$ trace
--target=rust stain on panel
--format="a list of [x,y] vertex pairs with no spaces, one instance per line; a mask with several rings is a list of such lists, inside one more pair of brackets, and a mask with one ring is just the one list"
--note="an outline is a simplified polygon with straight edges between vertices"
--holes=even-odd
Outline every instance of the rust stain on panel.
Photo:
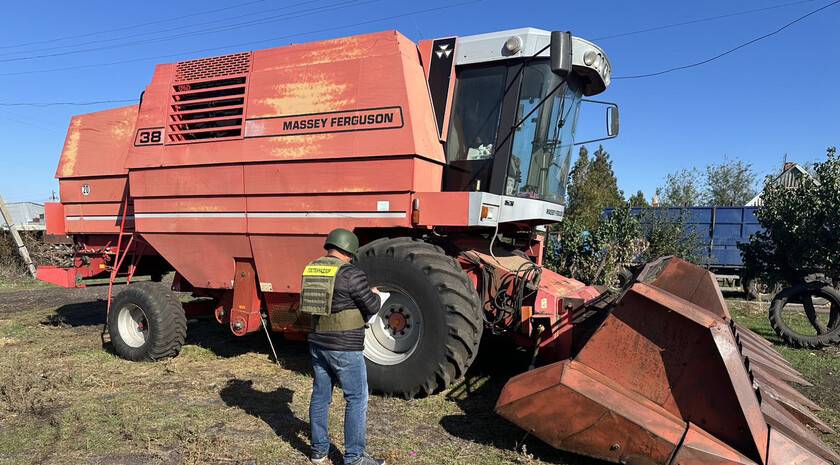
[[350,108],[356,103],[356,96],[351,94],[351,88],[349,84],[325,73],[312,73],[300,72],[298,82],[276,84],[273,88],[276,97],[269,97],[257,100],[257,103],[266,105],[274,109],[274,115],[282,115],[305,114],[340,110]]
[[56,177],[64,177],[73,175],[75,172],[75,167],[78,154],[79,143],[81,134],[81,117],[73,117],[71,121],[56,173]]

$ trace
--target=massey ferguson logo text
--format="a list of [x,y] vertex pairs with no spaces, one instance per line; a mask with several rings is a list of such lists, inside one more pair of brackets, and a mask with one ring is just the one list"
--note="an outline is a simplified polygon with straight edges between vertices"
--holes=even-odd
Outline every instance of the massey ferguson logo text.
[[302,115],[262,118],[246,121],[246,137],[258,137],[296,135],[355,131],[398,128],[404,126],[401,107],[388,107],[384,108],[368,109]]

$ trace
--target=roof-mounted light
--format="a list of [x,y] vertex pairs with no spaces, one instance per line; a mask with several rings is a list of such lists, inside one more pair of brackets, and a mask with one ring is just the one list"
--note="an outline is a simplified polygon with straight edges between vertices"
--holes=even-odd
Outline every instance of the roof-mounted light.
[[510,36],[505,43],[505,49],[508,54],[514,54],[520,51],[522,46],[522,39],[517,36]]

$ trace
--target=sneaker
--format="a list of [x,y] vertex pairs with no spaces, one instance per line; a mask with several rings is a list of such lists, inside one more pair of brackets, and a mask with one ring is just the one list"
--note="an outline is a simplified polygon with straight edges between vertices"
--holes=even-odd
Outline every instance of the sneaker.
[[364,453],[354,461],[345,465],[386,465],[385,459],[377,459],[372,457],[366,453]]
[[310,461],[314,464],[323,464],[330,454],[337,451],[337,447],[330,445],[329,451],[320,452],[322,451],[312,451],[310,455]]

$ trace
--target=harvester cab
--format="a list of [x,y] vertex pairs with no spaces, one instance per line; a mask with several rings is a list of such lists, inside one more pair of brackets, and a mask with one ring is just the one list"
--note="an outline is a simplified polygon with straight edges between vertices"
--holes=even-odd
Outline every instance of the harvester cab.
[[[457,39],[457,52],[449,57],[454,63],[455,83],[451,106],[445,106],[448,123],[442,133],[447,164],[442,187],[444,191],[487,192],[486,202],[482,201],[501,222],[520,221],[534,224],[559,221],[562,217],[565,194],[580,105],[583,97],[600,93],[609,86],[610,63],[600,48],[567,32],[551,32],[528,28],[466,37]],[[617,135],[618,112],[610,111],[610,137]],[[434,73],[437,69],[433,59],[429,79],[432,98],[436,97]],[[432,46],[439,53],[448,53],[451,47],[445,42],[436,41]]]
[[[586,97],[606,90],[611,66],[602,49],[570,34],[529,29],[412,42],[396,30],[157,65],[139,104],[72,117],[57,169],[62,202],[46,205],[48,236],[71,242],[70,265],[38,267],[38,278],[67,287],[84,286],[88,278],[124,279],[131,284],[108,302],[107,329],[116,352],[129,360],[154,360],[177,355],[185,339],[186,315],[209,315],[239,336],[270,328],[290,340],[304,340],[310,330],[310,316],[299,312],[302,269],[322,251],[325,236],[336,227],[352,230],[361,240],[355,260],[373,286],[392,295],[368,325],[364,348],[370,388],[379,393],[409,397],[434,394],[463,376],[476,356],[483,333],[504,336],[540,355],[543,365],[511,380],[501,394],[496,411],[556,447],[620,463],[728,463],[761,464],[840,462],[804,425],[831,430],[809,411],[817,407],[783,381],[805,381],[759,337],[733,323],[711,273],[673,258],[652,263],[616,297],[544,268],[541,226],[560,221],[580,106]],[[607,138],[618,133],[617,106],[608,103]],[[154,282],[174,270],[171,288],[155,282],[131,283],[134,277],[147,274]],[[198,299],[182,304],[172,290],[192,293]]]

